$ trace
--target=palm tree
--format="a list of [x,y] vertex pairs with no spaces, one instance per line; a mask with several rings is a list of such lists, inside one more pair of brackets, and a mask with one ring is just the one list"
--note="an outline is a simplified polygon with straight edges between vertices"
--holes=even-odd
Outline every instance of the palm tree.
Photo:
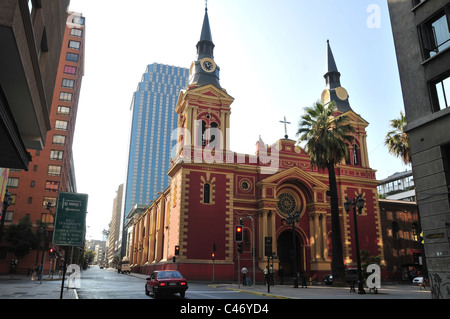
[[334,101],[325,105],[317,101],[313,106],[305,108],[305,113],[301,118],[296,136],[300,135],[299,142],[306,141],[305,151],[309,154],[312,167],[316,167],[323,170],[327,169],[328,171],[330,192],[332,228],[332,270],[334,283],[343,284],[345,279],[345,270],[343,260],[343,256],[339,210],[339,204],[335,171],[335,165],[340,163],[348,154],[348,145],[351,145],[353,138],[354,127],[349,124],[349,119],[347,115],[335,116],[336,108]]
[[391,127],[394,129],[387,133],[385,140],[385,145],[387,145],[390,153],[391,153],[397,157],[400,157],[405,164],[411,164],[411,152],[408,135],[404,132],[404,128],[407,123],[405,115],[400,111],[400,118],[391,120]]

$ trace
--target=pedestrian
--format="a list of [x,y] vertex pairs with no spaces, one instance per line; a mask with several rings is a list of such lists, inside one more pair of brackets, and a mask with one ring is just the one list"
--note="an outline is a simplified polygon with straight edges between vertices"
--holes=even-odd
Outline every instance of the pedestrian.
[[36,263],[32,269],[32,273],[31,280],[34,281],[36,280],[37,268],[37,266]]
[[270,268],[269,275],[270,285],[274,286],[274,269],[272,264]]
[[38,265],[37,274],[37,280],[41,281],[39,280],[41,280],[42,272],[42,265],[40,264]]
[[284,271],[283,267],[280,265],[278,272],[278,275],[280,279],[280,284],[283,285],[283,281]]
[[246,265],[244,265],[241,271],[243,278],[243,285],[246,286],[247,284],[247,280],[246,276],[248,271],[246,267],[244,266]]
[[307,285],[306,276],[303,272],[301,275],[301,278],[302,284],[301,288],[308,288]]
[[264,284],[265,286],[268,282],[268,278],[269,280],[268,276],[269,276],[268,266],[266,266],[263,271],[264,275]]

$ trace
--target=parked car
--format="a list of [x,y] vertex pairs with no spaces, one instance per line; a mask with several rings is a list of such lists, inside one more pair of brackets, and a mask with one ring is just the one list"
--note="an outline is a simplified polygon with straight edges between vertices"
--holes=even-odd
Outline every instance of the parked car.
[[146,295],[152,294],[154,298],[161,294],[165,293],[170,294],[179,293],[182,298],[184,298],[186,290],[188,289],[188,284],[186,279],[182,276],[180,272],[172,270],[165,270],[163,271],[155,271],[150,277],[146,278],[145,289]]
[[131,270],[130,265],[129,263],[123,263],[121,266],[120,271],[122,274],[125,273],[130,273]]
[[423,277],[415,277],[412,281],[412,283],[418,285],[423,283]]
[[323,282],[328,285],[331,285],[333,282],[333,278],[332,274],[327,274],[323,276]]

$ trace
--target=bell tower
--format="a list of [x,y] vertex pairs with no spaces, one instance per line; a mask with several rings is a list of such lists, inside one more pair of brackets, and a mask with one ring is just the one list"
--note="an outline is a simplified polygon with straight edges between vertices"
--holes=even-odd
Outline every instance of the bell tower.
[[226,90],[221,87],[219,75],[220,69],[214,59],[214,50],[215,46],[212,39],[207,7],[206,6],[200,38],[196,46],[197,50],[197,59],[191,63],[188,87],[180,93],[175,111],[179,114],[178,121],[178,132],[177,155],[194,157],[197,162],[199,161],[199,156],[205,154],[205,148],[211,151],[216,158],[225,151],[230,150],[229,141],[229,136],[230,118],[231,110],[230,106],[234,99],[227,94]]
[[348,116],[352,125],[355,129],[354,140],[352,145],[349,145],[349,156],[345,159],[344,163],[353,167],[366,168],[370,168],[369,163],[366,139],[366,128],[369,123],[365,120],[351,108],[349,100],[349,95],[346,89],[341,86],[341,74],[338,70],[330,45],[329,40],[327,40],[326,55],[326,70],[324,75],[326,86],[322,93],[321,99],[324,105],[333,101],[336,105],[337,111],[336,117],[343,113]]

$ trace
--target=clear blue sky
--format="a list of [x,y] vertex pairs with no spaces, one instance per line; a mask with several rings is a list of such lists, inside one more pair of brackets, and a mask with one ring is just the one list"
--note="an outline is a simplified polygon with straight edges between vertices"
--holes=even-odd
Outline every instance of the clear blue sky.
[[[367,137],[370,166],[377,171],[377,178],[382,179],[396,172],[407,169],[400,160],[390,155],[383,143],[391,119],[398,117],[403,105],[389,16],[386,0],[208,0],[208,11],[215,49],[215,60],[221,69],[221,84],[236,101],[232,104],[231,127],[231,149],[236,152],[253,154],[259,135],[268,145],[284,137],[284,125],[278,122],[285,116],[292,124],[288,126],[288,137],[294,139],[297,125],[304,108],[318,100],[325,86],[323,75],[325,71],[326,43],[329,39],[341,78],[341,84],[348,91],[351,108],[369,122]],[[131,98],[147,65],[154,62],[189,68],[190,64],[196,57],[196,44],[199,40],[205,5],[205,0],[150,0],[110,1],[71,0],[70,10],[83,13],[86,18],[85,74],[82,87],[74,143],[74,155],[78,192],[89,194],[88,239],[101,239],[101,229],[106,229],[111,218],[113,200],[118,186],[125,179]]]

